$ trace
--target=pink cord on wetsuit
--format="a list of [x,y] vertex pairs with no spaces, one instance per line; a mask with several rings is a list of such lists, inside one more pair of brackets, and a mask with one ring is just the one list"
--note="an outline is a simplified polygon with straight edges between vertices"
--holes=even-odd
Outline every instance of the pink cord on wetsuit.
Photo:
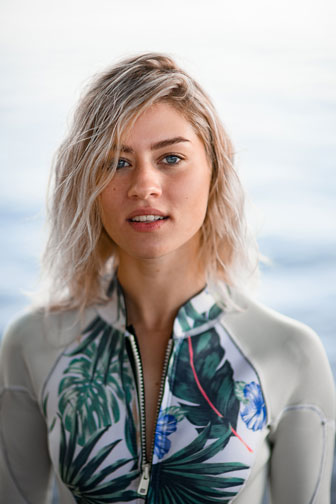
[[[213,404],[206,393],[201,384],[197,375],[194,364],[193,354],[193,350],[192,346],[191,337],[189,336],[188,338],[189,356],[190,365],[192,369],[193,375],[197,385],[202,395],[209,405],[217,415],[221,418],[223,418],[223,416]],[[233,428],[230,424],[231,432],[241,441],[248,450],[248,451],[252,453],[253,451],[241,437]]]

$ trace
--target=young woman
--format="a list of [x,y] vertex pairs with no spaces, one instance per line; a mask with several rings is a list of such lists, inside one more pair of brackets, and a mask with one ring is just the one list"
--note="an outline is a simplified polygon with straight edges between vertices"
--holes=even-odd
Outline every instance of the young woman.
[[272,504],[325,504],[329,502],[335,415],[334,386],[328,362],[318,337],[308,327],[263,307],[242,293],[242,286],[256,269],[255,248],[245,228],[243,193],[233,165],[233,149],[210,100],[198,84],[165,55],[145,54],[123,61],[95,79],[79,104],[71,131],[57,154],[52,202],[50,236],[44,261],[51,280],[48,303],[14,322],[3,340],[1,355],[1,441],[0,464],[1,502],[8,504],[47,503],[51,469],[55,471],[61,504],[117,502],[163,504],[227,503],[260,504],[268,483]]

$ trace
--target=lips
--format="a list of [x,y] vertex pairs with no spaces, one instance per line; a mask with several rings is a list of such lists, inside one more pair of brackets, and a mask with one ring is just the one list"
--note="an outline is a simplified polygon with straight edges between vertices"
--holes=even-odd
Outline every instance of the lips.
[[154,222],[160,220],[166,219],[169,217],[165,213],[157,209],[151,208],[140,208],[136,210],[135,210],[128,215],[126,219],[127,221],[132,222]]
[[169,217],[168,215],[157,209],[151,208],[140,208],[130,213],[127,217],[127,221],[134,231],[147,233],[157,231],[168,221]]

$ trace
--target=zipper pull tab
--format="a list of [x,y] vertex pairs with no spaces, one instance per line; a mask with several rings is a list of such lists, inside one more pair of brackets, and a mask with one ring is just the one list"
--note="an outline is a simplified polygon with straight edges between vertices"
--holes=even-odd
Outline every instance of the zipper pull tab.
[[150,464],[146,463],[143,467],[139,485],[137,490],[140,495],[147,495],[148,491],[150,475]]

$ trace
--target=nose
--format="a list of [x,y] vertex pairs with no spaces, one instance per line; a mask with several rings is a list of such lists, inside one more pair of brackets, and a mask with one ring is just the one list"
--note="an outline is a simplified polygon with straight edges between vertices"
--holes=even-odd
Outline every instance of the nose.
[[161,185],[160,174],[158,170],[153,166],[149,163],[143,163],[137,166],[133,171],[128,192],[128,197],[134,199],[141,199],[146,200],[152,197],[157,198],[162,194],[162,189]]

